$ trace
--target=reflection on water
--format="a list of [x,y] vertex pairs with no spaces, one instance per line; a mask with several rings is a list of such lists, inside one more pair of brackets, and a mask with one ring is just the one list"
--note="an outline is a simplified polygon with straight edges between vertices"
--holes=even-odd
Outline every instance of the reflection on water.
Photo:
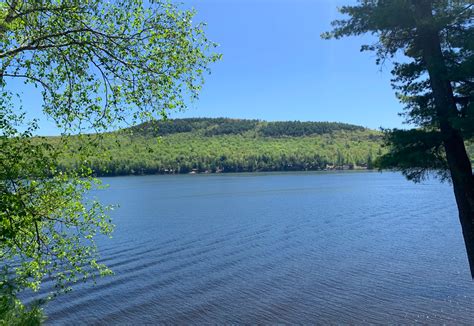
[[474,319],[474,282],[470,280],[454,199],[449,186],[433,182],[417,185],[408,182],[396,173],[297,173],[293,174],[261,174],[127,177],[106,179],[111,188],[96,194],[105,201],[122,205],[113,215],[117,227],[113,239],[99,242],[104,261],[117,275],[99,280],[97,285],[85,284],[47,305],[48,324],[74,324],[79,321],[90,324],[193,323],[391,323],[415,322],[430,323],[471,323]]

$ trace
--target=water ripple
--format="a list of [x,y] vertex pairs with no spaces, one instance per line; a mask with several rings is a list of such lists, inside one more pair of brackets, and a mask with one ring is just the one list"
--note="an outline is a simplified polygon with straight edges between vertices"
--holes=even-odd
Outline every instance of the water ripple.
[[[255,324],[362,324],[413,324],[471,324],[474,320],[474,288],[468,276],[466,261],[453,198],[448,186],[435,183],[416,185],[407,182],[398,174],[351,173],[347,174],[256,175],[241,177],[214,176],[210,178],[160,177],[124,178],[109,179],[111,191],[101,194],[118,197],[123,209],[116,212],[115,221],[117,229],[114,239],[100,242],[102,261],[115,271],[115,276],[102,279],[94,286],[87,284],[80,285],[71,293],[51,303],[47,308],[48,324],[157,324]],[[134,201],[125,201],[130,191],[134,192]],[[44,292],[52,284],[46,282]]]

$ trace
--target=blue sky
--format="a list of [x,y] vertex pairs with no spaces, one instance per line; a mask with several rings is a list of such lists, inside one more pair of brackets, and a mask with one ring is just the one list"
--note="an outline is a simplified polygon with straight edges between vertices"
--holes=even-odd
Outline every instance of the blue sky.
[[[199,100],[190,104],[188,110],[171,114],[171,118],[194,117],[226,117],[271,120],[337,121],[356,124],[375,129],[381,127],[389,128],[402,127],[402,119],[396,114],[402,110],[390,85],[390,62],[383,67],[375,65],[374,53],[359,52],[362,43],[371,41],[369,37],[357,37],[338,40],[322,40],[319,34],[330,29],[330,22],[339,16],[337,7],[354,1],[348,0],[184,0],[184,7],[194,7],[198,13],[194,20],[207,22],[206,35],[221,46],[216,50],[223,54],[223,59],[212,66],[212,74],[208,76]],[[26,96],[23,104],[28,110],[37,105],[38,97]],[[57,134],[55,127],[50,123],[43,122],[41,134]]]
[[374,53],[360,53],[360,44],[370,41],[370,37],[357,37],[338,40],[322,40],[319,34],[330,29],[330,22],[339,16],[337,7],[352,1],[329,0],[187,0],[184,4],[194,7],[198,12],[196,19],[207,22],[207,33],[210,39],[220,44],[218,51],[223,54],[223,60],[213,66],[213,72],[208,78],[199,101],[191,105],[187,112],[171,115],[175,117],[187,117],[198,116],[213,117],[254,118],[266,120],[303,120],[348,122],[373,128],[386,127],[401,127],[402,119],[396,114],[402,110],[390,85],[390,62],[384,67],[375,65]]

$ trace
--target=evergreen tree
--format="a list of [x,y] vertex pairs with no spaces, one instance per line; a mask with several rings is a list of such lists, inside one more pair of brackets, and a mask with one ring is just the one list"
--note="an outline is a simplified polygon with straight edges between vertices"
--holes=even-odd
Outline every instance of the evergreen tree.
[[361,50],[375,51],[377,55],[377,64],[401,54],[403,61],[395,63],[393,71],[393,85],[401,102],[405,105],[405,115],[407,121],[419,127],[411,130],[392,130],[387,132],[386,140],[390,150],[380,161],[382,167],[400,169],[410,180],[419,181],[426,177],[429,172],[434,171],[443,178],[451,179],[458,208],[472,276],[474,279],[474,179],[470,160],[464,143],[474,137],[474,25],[473,2],[468,0],[361,0],[358,5],[341,7],[340,12],[349,16],[346,20],[333,21],[333,31],[322,35],[327,38],[334,38],[371,33],[378,37],[378,42],[368,45],[363,45]]

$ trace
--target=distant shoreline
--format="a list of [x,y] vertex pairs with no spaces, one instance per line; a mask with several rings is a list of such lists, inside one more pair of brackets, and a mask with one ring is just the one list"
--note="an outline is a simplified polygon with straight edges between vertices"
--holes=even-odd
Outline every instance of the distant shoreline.
[[96,178],[103,179],[126,177],[140,177],[161,176],[165,177],[178,176],[187,176],[191,177],[206,176],[220,176],[243,175],[255,175],[259,174],[263,175],[268,174],[331,174],[342,174],[365,173],[367,174],[372,173],[397,172],[393,170],[363,169],[353,169],[351,170],[304,170],[282,171],[246,171],[238,172],[230,171],[232,172],[212,173],[198,173],[194,174],[186,173],[164,174],[163,173],[151,174],[136,174],[100,176],[96,176]]

